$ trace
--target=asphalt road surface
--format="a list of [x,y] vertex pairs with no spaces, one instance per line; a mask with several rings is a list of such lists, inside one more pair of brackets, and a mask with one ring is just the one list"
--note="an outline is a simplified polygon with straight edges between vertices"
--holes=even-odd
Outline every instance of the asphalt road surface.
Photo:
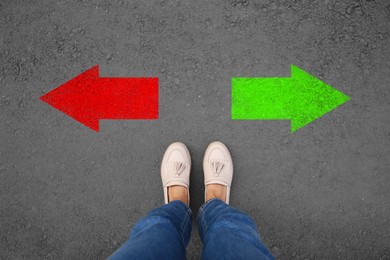
[[[204,150],[209,142],[219,139],[229,147],[235,164],[235,173],[231,196],[231,205],[249,213],[257,223],[264,241],[278,259],[390,259],[390,2],[386,0],[335,1],[281,0],[180,1],[72,0],[67,1],[31,0],[0,0],[0,259],[104,259],[124,242],[132,226],[150,210],[164,203],[159,168],[164,151],[171,142],[181,141],[189,146],[193,162],[191,184],[191,206],[195,216],[203,200],[203,181],[202,162]],[[231,77],[289,77],[292,63],[349,96],[348,102],[294,133],[290,133],[290,121],[236,121],[231,119]],[[100,65],[100,75],[108,77],[159,77],[159,120],[104,120],[100,122],[100,133],[95,132],[40,100],[41,96],[96,64]],[[192,240],[187,250],[188,259],[199,259],[202,246],[194,225]]]

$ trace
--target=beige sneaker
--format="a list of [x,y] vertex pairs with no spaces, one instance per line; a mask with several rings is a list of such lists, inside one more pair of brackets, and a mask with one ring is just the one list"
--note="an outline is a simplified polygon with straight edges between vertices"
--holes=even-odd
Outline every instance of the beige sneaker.
[[229,151],[227,147],[221,142],[216,141],[209,144],[205,152],[203,163],[204,176],[205,190],[205,201],[206,199],[206,186],[210,184],[219,184],[223,185],[227,187],[226,203],[229,204],[230,193],[230,189],[233,176],[233,164],[231,156]]
[[175,142],[170,145],[166,150],[162,160],[161,167],[161,175],[164,192],[164,198],[165,204],[169,203],[168,194],[168,187],[170,186],[177,185],[186,187],[188,190],[188,205],[189,203],[189,186],[191,163],[191,158],[187,146],[180,142]]

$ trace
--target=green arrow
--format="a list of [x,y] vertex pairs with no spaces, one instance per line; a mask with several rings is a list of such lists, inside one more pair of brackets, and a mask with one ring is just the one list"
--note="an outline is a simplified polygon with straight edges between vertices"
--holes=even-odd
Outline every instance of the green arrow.
[[299,68],[291,64],[291,77],[256,78],[242,77],[232,78],[232,119],[245,120],[291,120],[291,133],[306,125],[351,99],[348,96],[330,86]]

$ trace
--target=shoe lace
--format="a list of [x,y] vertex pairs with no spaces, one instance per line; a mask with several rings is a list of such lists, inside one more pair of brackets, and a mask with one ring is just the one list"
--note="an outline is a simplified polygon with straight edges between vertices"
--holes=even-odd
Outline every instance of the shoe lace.
[[184,171],[187,166],[187,164],[183,162],[172,162],[171,164],[170,162],[171,170],[174,174],[174,176],[179,177],[183,171]]
[[224,167],[225,166],[225,162],[220,160],[210,160],[210,163],[213,169],[214,176],[218,177],[220,174],[220,173]]

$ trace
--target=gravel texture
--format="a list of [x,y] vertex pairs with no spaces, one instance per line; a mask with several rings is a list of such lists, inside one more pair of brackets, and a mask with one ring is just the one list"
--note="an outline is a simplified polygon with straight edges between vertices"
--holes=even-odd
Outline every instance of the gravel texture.
[[[235,165],[235,174],[230,204],[250,214],[258,225],[265,243],[278,259],[390,259],[390,2],[386,0],[314,0],[286,0],[264,1],[257,0],[195,1],[164,0],[160,1],[86,0],[53,1],[45,0],[0,0],[0,259],[104,259],[124,242],[131,227],[151,209],[162,204],[163,200],[159,169],[164,150],[174,140],[188,144],[193,160],[191,183],[191,206],[195,215],[203,200],[202,157],[208,143],[219,139],[230,148]],[[102,76],[159,76],[160,91],[160,119],[155,121],[107,120],[101,122],[99,134],[40,101],[39,97],[96,64],[100,66]],[[231,121],[231,78],[241,76],[275,77],[290,76],[290,64],[296,65],[351,97],[350,101],[293,134],[288,121]],[[202,247],[195,227],[187,254],[189,259],[199,259]]]

